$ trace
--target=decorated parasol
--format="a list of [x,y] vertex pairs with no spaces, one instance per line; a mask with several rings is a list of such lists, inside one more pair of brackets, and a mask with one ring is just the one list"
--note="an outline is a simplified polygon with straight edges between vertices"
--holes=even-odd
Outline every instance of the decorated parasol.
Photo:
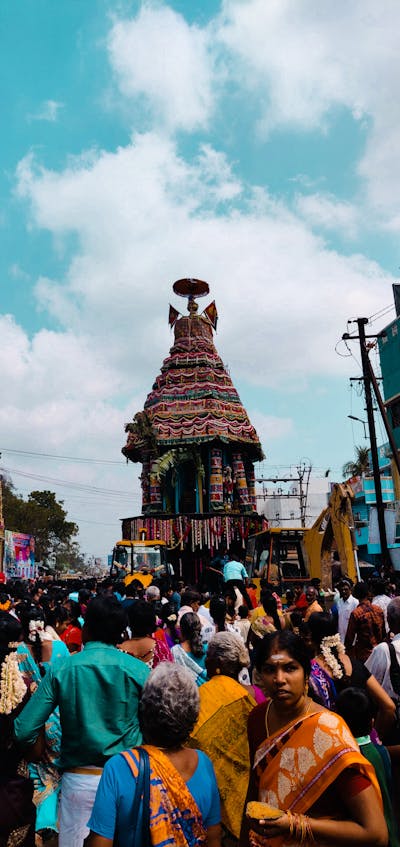
[[209,286],[207,282],[193,278],[184,278],[177,281],[173,284],[173,291],[180,296],[189,297],[199,297],[206,296],[209,292]]

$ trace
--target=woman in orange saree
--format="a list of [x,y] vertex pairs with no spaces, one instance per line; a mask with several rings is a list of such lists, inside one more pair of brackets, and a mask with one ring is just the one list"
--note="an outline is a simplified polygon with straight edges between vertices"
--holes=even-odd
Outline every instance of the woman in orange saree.
[[274,820],[264,817],[244,820],[241,836],[241,845],[260,847],[283,847],[287,844],[320,844],[344,847],[352,845],[386,847],[388,838],[379,789],[374,771],[362,755],[349,729],[339,716],[312,701],[307,695],[310,662],[301,638],[289,632],[267,634],[260,644],[256,663],[270,697],[267,703],[258,705],[250,715],[248,723],[249,750],[252,767],[247,798],[268,804],[281,812]]

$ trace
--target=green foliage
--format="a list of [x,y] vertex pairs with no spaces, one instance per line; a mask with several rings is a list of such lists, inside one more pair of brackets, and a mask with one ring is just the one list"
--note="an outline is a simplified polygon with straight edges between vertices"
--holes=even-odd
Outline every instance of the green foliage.
[[342,472],[345,479],[355,476],[361,476],[370,472],[369,453],[369,448],[364,446],[357,446],[355,449],[355,459],[349,461],[343,465]]
[[5,528],[12,531],[30,534],[35,537],[36,551],[36,561],[43,561],[53,556],[57,557],[57,552],[62,548],[66,553],[66,548],[72,549],[74,537],[78,534],[79,528],[75,523],[67,520],[67,513],[63,507],[63,501],[58,501],[55,494],[50,491],[32,491],[25,500],[17,494],[11,481],[3,478],[3,511]]
[[84,573],[86,572],[86,564],[85,557],[81,552],[78,543],[74,541],[67,542],[60,542],[56,549],[53,550],[52,559],[53,568],[58,572],[63,572],[78,571]]
[[180,465],[186,462],[193,462],[197,470],[204,479],[205,472],[199,451],[194,447],[177,447],[169,450],[152,463],[151,474],[160,482],[170,469],[173,471],[172,484],[175,484],[176,473]]
[[135,414],[133,422],[126,424],[125,431],[131,433],[135,439],[137,448],[145,448],[152,452],[157,454],[158,450],[156,435],[150,418],[146,410]]

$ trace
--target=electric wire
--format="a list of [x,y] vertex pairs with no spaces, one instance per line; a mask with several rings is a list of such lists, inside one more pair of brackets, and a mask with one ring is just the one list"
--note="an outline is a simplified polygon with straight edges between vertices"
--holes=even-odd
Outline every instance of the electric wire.
[[349,346],[347,342],[347,339],[343,339],[345,345],[347,350],[348,350],[349,354],[354,360],[359,368],[362,370],[362,368],[361,364],[357,359],[353,352]]
[[44,476],[37,474],[32,474],[28,472],[8,467],[4,467],[4,470],[8,473],[15,474],[21,477],[58,485],[63,487],[72,488],[82,491],[87,491],[96,494],[98,493],[104,496],[114,496],[131,499],[132,497],[131,493],[107,489],[105,489],[98,487],[70,481],[66,480],[61,480],[56,478]]
[[[340,343],[345,343],[344,339],[340,338],[336,344],[334,349],[336,354],[342,358],[348,358],[352,356],[353,355],[351,351],[346,354],[344,353],[339,352],[338,347]],[[346,343],[346,347],[349,351],[349,349]]]
[[80,457],[75,457],[52,454],[31,451],[11,449],[12,448],[0,447],[0,453],[8,453],[33,457],[37,457],[49,459],[53,459],[81,463],[106,464],[107,465],[119,465],[121,466],[126,464],[126,460],[120,460],[100,459]]
[[78,523],[82,523],[100,526],[105,527],[113,527],[115,530],[115,524],[113,523],[100,522],[96,521],[91,521],[86,519],[78,518],[74,518],[74,522]]
[[[88,506],[99,507],[99,501],[102,497],[107,504],[107,494],[102,494],[95,491],[93,492],[93,499],[90,492],[76,490],[76,492],[72,491],[68,491],[68,498]],[[18,491],[22,494],[29,494],[32,489],[27,479],[24,483],[22,479],[18,483]],[[125,501],[126,496],[131,496],[136,499],[141,496],[138,486],[130,493],[125,492],[119,496],[121,496],[121,502]],[[8,470],[4,466],[0,466],[0,476],[1,478],[2,470],[8,474]],[[63,487],[59,485],[56,487]],[[17,470],[15,473],[19,473]]]
[[390,304],[375,313],[368,318],[368,322],[371,324],[380,319],[395,309],[395,305],[394,304]]

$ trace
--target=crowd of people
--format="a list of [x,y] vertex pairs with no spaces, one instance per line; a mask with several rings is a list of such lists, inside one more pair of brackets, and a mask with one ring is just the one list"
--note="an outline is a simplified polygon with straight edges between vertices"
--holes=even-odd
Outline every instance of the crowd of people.
[[212,847],[280,847],[287,844],[368,845],[399,847],[399,803],[392,802],[400,788],[400,590],[379,577],[354,585],[340,578],[332,591],[322,592],[319,579],[282,592],[262,579],[252,584],[239,560],[233,555],[210,592],[179,582],[152,583],[145,589],[140,581],[82,580],[72,584],[53,580],[8,582],[0,591],[0,847],[113,847],[153,847],[205,845]]

